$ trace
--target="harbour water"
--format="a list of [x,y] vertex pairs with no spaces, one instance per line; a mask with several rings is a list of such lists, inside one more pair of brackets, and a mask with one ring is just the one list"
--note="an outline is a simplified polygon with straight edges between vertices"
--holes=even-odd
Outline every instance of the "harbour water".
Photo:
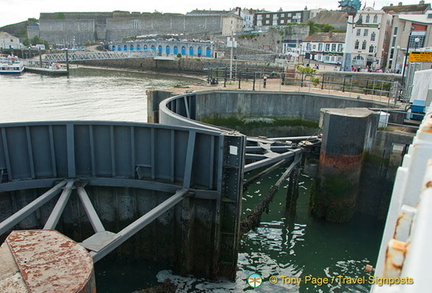
[[[308,212],[308,201],[311,180],[303,175],[300,180],[300,195],[295,216],[286,213],[284,208],[286,185],[276,194],[267,214],[263,215],[260,227],[245,234],[241,240],[236,282],[221,281],[215,282],[173,275],[168,264],[151,262],[144,264],[128,263],[112,265],[108,262],[101,261],[96,267],[98,293],[123,293],[132,292],[157,284],[167,278],[178,285],[179,292],[240,292],[245,291],[268,292],[369,292],[370,284],[350,284],[345,282],[370,275],[363,270],[366,264],[375,264],[383,228],[383,224],[360,214],[347,224],[333,224],[312,218]],[[20,76],[0,76],[0,119],[1,123],[10,122],[56,120],[105,120],[146,122],[146,102],[145,91],[150,88],[160,88],[193,82],[193,79],[161,75],[156,75],[89,68],[73,68],[70,77],[50,77],[27,73]],[[253,207],[270,189],[271,184],[284,172],[280,168],[249,187],[243,197],[243,213],[245,217]],[[263,279],[262,285],[254,289],[245,282],[253,272],[261,275]],[[300,280],[300,286],[293,281]],[[324,279],[332,283],[324,284]],[[267,280],[272,277],[273,284]]]

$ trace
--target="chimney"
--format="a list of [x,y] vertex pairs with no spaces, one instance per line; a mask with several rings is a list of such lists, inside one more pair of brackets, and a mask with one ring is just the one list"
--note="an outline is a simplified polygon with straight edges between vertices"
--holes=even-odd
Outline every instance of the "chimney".
[[328,33],[329,39],[331,39],[333,34],[332,30],[331,29]]
[[424,2],[426,1],[422,0],[418,3],[421,5],[424,5],[426,3]]

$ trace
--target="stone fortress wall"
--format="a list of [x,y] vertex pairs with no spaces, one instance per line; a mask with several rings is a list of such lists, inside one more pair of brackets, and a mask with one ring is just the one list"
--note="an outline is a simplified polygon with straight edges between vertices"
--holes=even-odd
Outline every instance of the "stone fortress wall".
[[120,39],[134,36],[154,34],[177,34],[179,35],[192,32],[195,34],[213,34],[222,32],[223,18],[226,16],[214,15],[201,15],[203,16],[177,14],[147,13],[113,12],[111,13],[41,13],[39,23],[39,32],[33,28],[29,33],[29,37],[32,37],[38,33],[40,37],[47,40],[51,43],[68,45],[73,44],[82,44],[88,41],[115,41]]

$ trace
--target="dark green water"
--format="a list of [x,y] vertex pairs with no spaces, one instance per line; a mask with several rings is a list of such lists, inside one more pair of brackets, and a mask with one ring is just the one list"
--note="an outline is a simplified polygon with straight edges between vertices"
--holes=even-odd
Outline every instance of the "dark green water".
[[[100,292],[129,292],[155,284],[168,278],[178,286],[180,292],[240,292],[244,291],[257,292],[369,292],[370,286],[366,284],[359,285],[342,284],[338,276],[351,279],[370,275],[363,270],[366,264],[375,265],[384,223],[373,221],[369,217],[358,214],[347,224],[333,224],[310,217],[308,210],[309,192],[311,181],[307,176],[301,176],[296,216],[291,216],[285,212],[285,204],[286,184],[275,196],[268,213],[263,215],[260,227],[243,235],[239,256],[237,278],[235,282],[222,281],[214,283],[200,279],[180,277],[172,274],[168,267],[164,268],[160,264],[150,263],[148,267],[129,264],[110,272],[108,266],[102,265],[98,273],[98,282]],[[271,174],[249,187],[243,198],[243,216],[247,215],[257,202],[267,194],[272,183],[276,181],[282,173],[283,168]],[[264,280],[261,286],[254,289],[247,284],[247,277],[254,273],[260,274]],[[289,278],[301,278],[300,286],[290,284],[282,284],[282,276]],[[278,284],[271,284],[267,279],[271,276],[278,276]],[[315,285],[311,279],[308,285],[304,283],[307,276],[318,279]],[[333,280],[333,284],[318,284],[318,280]],[[117,278],[121,283],[113,282],[113,278]],[[121,271],[122,277],[117,277]]]

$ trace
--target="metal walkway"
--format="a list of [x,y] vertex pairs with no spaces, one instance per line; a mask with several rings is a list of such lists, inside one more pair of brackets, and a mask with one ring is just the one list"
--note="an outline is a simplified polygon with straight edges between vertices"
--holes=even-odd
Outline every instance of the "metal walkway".
[[65,62],[68,60],[69,62],[78,61],[103,60],[129,59],[156,58],[158,54],[154,51],[148,50],[150,51],[137,53],[131,52],[72,52],[52,54],[44,54],[44,62]]

